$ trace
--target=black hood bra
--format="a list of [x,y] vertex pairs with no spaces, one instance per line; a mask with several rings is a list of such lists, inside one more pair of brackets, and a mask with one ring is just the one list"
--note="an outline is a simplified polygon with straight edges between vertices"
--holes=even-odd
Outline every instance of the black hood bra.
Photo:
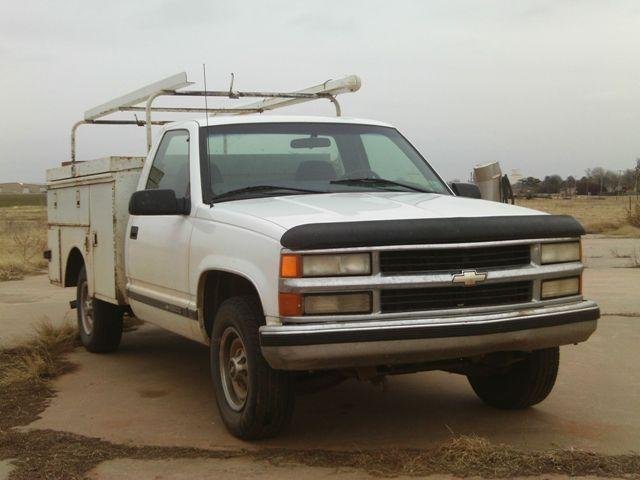
[[585,234],[584,227],[574,218],[567,215],[519,215],[517,216],[504,216],[386,220],[305,224],[294,227],[285,232],[281,239],[282,246],[292,250],[341,248],[421,244],[467,243],[479,242],[570,237],[577,237]]

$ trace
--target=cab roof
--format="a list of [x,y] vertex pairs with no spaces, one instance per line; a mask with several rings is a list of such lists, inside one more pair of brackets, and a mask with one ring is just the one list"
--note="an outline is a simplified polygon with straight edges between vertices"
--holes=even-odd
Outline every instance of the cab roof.
[[[211,116],[208,119],[204,118],[194,120],[201,126],[240,124],[271,123],[289,123],[293,122],[300,123],[338,123],[351,124],[370,125],[395,128],[392,125],[375,120],[345,117],[325,116],[278,115],[251,114],[249,115],[243,115],[223,116],[219,115]],[[168,124],[168,128],[176,124]]]

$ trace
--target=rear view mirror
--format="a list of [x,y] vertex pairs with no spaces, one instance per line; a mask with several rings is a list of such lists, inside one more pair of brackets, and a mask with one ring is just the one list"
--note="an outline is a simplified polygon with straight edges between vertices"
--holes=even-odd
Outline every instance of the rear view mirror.
[[152,189],[134,192],[131,197],[129,204],[129,213],[132,215],[188,215],[191,209],[190,200],[187,198],[176,198],[174,190],[162,189]]
[[290,143],[291,148],[297,149],[302,148],[308,148],[310,149],[315,148],[319,148],[330,147],[331,143],[330,139],[325,137],[309,137],[303,138],[293,139]]
[[481,199],[481,193],[477,185],[472,183],[452,182],[450,185],[455,194],[458,196],[477,199]]

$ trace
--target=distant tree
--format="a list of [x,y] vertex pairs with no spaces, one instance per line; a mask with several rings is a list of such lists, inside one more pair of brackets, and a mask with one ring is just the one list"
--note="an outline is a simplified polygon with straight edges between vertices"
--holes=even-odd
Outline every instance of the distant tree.
[[562,182],[562,178],[558,175],[549,175],[551,176],[546,176],[542,182],[541,189],[542,193],[555,194],[560,192]]
[[522,178],[520,181],[523,187],[530,189],[534,191],[537,191],[541,183],[541,180],[535,177],[530,177]]
[[571,175],[567,177],[563,183],[564,184],[563,186],[567,188],[574,188],[576,185],[576,178]]
[[620,173],[615,171],[610,170],[606,170],[604,177],[603,182],[604,191],[609,193],[618,191],[620,187],[621,177]]
[[595,183],[597,186],[597,194],[600,194],[604,192],[604,182],[606,174],[606,170],[601,167],[597,167],[586,170],[586,175],[590,182],[591,183]]
[[622,172],[620,179],[621,189],[626,192],[633,191],[635,190],[636,173],[635,169],[627,169]]
[[528,197],[538,193],[541,182],[541,180],[532,176],[523,178],[518,181],[515,186],[515,191],[519,192],[519,194],[524,194]]
[[581,179],[576,182],[576,193],[579,195],[597,195],[600,190],[600,184],[595,181],[594,179],[584,175]]

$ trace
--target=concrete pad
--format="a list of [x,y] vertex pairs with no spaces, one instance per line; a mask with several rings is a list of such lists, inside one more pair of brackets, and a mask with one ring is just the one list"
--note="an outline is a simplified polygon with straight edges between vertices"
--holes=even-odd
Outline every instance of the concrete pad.
[[8,460],[0,460],[0,480],[8,480],[9,476],[11,472],[15,467],[11,464],[11,460],[10,459]]
[[586,298],[593,299],[599,303],[602,314],[607,315],[619,314],[640,316],[640,268],[605,268],[601,269],[585,269],[583,276],[583,293]]
[[[106,462],[100,465],[88,474],[88,478],[94,480],[119,480],[123,478],[134,478],[138,480],[185,480],[189,479],[210,480],[217,480],[222,478],[228,480],[252,478],[270,480],[297,480],[302,478],[306,480],[325,479],[329,476],[338,480],[351,480],[377,478],[360,471],[341,469],[310,467],[298,465],[274,466],[264,462],[259,462],[246,458],[224,460],[212,459],[181,459],[159,460],[142,460],[120,459]],[[453,477],[436,477],[443,479]],[[409,477],[393,477],[403,479]]]
[[589,268],[632,268],[640,265],[640,238],[607,237],[596,235],[588,235],[583,238],[583,254],[585,265]]
[[75,321],[75,310],[70,310],[69,301],[75,298],[75,288],[64,289],[50,284],[47,275],[28,276],[24,280],[0,282],[0,348],[5,348],[16,345],[33,334],[34,327],[44,320],[60,325],[66,321]]
[[[251,478],[270,480],[296,480],[302,478],[306,480],[325,479],[329,477],[333,479],[340,480],[377,479],[381,476],[373,476],[359,470],[333,469],[293,465],[281,466],[275,466],[261,462],[256,462],[246,459],[217,460],[209,459],[134,460],[123,459],[105,462],[89,472],[88,478],[92,480],[119,480],[123,478],[134,478],[138,480],[185,480],[189,479],[210,480],[217,480],[221,478],[228,480]],[[456,480],[460,477],[448,475],[430,475],[425,477],[394,476],[393,479],[406,480],[420,478],[431,480]],[[574,477],[553,474],[542,477],[548,480],[567,480]],[[513,480],[530,480],[532,477],[512,477]],[[581,480],[593,480],[598,477],[584,476]],[[479,480],[481,477],[465,477],[469,480]]]
[[39,420],[28,427],[50,429],[103,438],[115,442],[143,445],[188,446],[208,449],[274,446],[295,448],[350,449],[395,447],[426,447],[434,442],[446,440],[451,434],[476,435],[525,449],[569,448],[574,447],[608,453],[640,451],[640,359],[637,350],[640,340],[640,322],[632,318],[609,317],[602,320],[599,330],[587,343],[562,348],[560,374],[554,391],[548,399],[537,407],[524,411],[504,412],[485,407],[475,396],[464,377],[440,372],[390,377],[387,392],[373,385],[352,380],[318,394],[299,396],[292,424],[280,438],[248,445],[228,434],[217,413],[208,373],[208,352],[206,348],[148,325],[125,336],[121,350],[111,355],[93,355],[80,350],[70,358],[81,366],[79,371],[56,380],[55,386],[59,393]]

